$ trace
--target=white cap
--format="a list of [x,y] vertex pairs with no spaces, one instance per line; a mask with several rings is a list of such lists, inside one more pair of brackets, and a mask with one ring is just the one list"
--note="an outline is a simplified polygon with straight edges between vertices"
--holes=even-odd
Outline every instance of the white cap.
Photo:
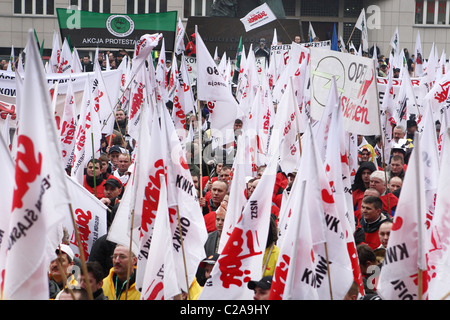
[[56,253],[58,253],[58,251],[61,251],[67,254],[71,259],[72,261],[74,258],[74,253],[72,249],[68,245],[64,244],[60,244],[56,250]]

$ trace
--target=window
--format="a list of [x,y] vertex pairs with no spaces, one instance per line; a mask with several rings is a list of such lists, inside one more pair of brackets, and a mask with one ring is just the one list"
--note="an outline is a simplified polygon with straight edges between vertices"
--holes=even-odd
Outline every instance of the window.
[[339,1],[317,0],[313,1],[307,0],[302,0],[300,9],[301,13],[301,16],[321,16],[338,17],[339,13]]
[[46,15],[54,15],[54,0],[14,0],[13,8],[14,10],[14,14],[25,14]]
[[418,24],[423,24],[423,19],[424,5],[424,1],[422,0],[418,1],[416,1],[415,14],[415,23]]
[[183,7],[183,14],[184,18],[187,18],[191,16],[207,16],[210,14],[211,8],[212,3],[213,4],[214,0],[184,0]]
[[415,24],[438,25],[449,25],[449,12],[450,0],[415,0]]
[[77,6],[80,10],[87,11],[103,13],[110,13],[111,4],[111,0],[70,0],[70,5],[75,6]]
[[167,12],[167,0],[127,0],[127,14],[143,14],[148,13]]

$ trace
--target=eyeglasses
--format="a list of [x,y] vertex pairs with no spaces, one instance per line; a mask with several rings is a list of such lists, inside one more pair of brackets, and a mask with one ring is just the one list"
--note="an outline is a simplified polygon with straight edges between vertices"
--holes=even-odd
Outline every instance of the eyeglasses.
[[128,258],[128,256],[121,254],[117,255],[112,255],[111,258],[113,261],[117,259],[118,257],[119,259],[120,260],[124,260]]

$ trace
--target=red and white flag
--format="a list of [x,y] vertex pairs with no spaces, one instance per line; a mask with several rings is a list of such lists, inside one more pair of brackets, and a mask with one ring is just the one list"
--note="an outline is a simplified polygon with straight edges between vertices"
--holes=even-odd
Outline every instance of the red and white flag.
[[247,188],[246,179],[247,166],[251,164],[245,152],[246,148],[246,137],[242,135],[238,137],[237,146],[237,150],[232,169],[233,175],[230,184],[230,191],[227,209],[227,213],[225,217],[221,236],[220,238],[218,252],[221,253],[231,234],[234,227],[241,218],[243,210],[247,202],[245,192]]
[[[426,235],[425,220],[426,205],[425,196],[425,179],[423,166],[421,141],[418,133],[415,133],[414,148],[410,158],[401,193],[397,207],[393,225],[382,268],[380,273],[377,291],[383,300],[417,300],[421,298],[426,298],[427,290],[428,278],[426,258],[426,243],[425,239]],[[419,286],[419,279],[423,279],[421,284]],[[420,271],[422,274],[422,278],[418,276]]]
[[161,33],[156,33],[154,34],[146,34],[142,36],[137,43],[134,56],[132,60],[132,74],[135,74],[139,68],[143,67],[144,64],[148,57],[151,53],[154,47],[156,47],[163,36]]
[[47,73],[56,73],[58,69],[59,63],[60,62],[61,48],[59,42],[59,37],[58,32],[54,31],[53,35],[52,46],[52,50],[50,58],[47,65]]
[[[105,205],[82,186],[68,176],[65,176],[67,183],[68,190],[70,194],[74,218],[77,226],[84,258],[87,261],[89,257],[92,247],[98,238],[106,234],[107,230],[106,212],[107,208]],[[76,257],[81,257],[71,217],[66,217],[64,225],[67,230],[70,237],[69,244],[73,251]]]
[[[106,84],[103,77],[99,62],[96,59],[94,70],[94,77],[92,83],[92,97],[94,104],[94,109],[97,114],[100,121],[101,127],[101,133],[107,135],[107,136],[113,134],[114,127],[115,121],[115,104],[112,103],[112,101],[117,101],[120,82],[113,82],[115,83],[108,82],[108,87]],[[114,93],[111,97],[110,93]]]
[[289,173],[298,170],[297,166],[301,155],[301,151],[300,148],[302,143],[300,140],[300,117],[299,110],[292,83],[292,81],[288,81],[286,91],[283,95],[277,109],[274,119],[274,124],[270,140],[269,151],[269,155],[274,154],[276,149],[279,149],[280,161],[280,165],[283,172]]
[[[11,156],[9,147],[2,137],[0,135],[0,161],[3,165],[4,174],[3,181],[3,190],[0,194],[0,203],[2,203],[0,210],[0,234],[5,235],[9,232],[9,224],[11,217],[11,211],[14,186],[14,175],[15,169],[14,162]],[[8,243],[5,241],[0,241],[0,299],[3,299],[4,275],[6,260],[6,255],[8,248]]]
[[[291,210],[288,226],[280,250],[280,256],[274,276],[276,283],[271,293],[274,299],[331,299],[342,300],[353,282],[353,273],[350,258],[348,253],[344,222],[338,212],[329,180],[326,175],[325,167],[321,159],[309,126],[305,132],[305,147],[300,163],[299,172],[294,182],[301,185],[299,193],[303,202],[294,203],[301,200],[292,200],[291,205],[285,210]],[[323,211],[323,215],[316,214]],[[309,232],[302,229],[307,228]]]
[[168,156],[168,172],[167,176],[168,186],[168,200],[172,238],[172,246],[176,268],[175,272],[179,287],[185,292],[187,292],[195,277],[199,264],[206,256],[204,246],[208,236],[204,218],[198,201],[198,197],[189,168],[185,151],[182,146],[167,108],[161,105],[161,123],[164,127],[165,136],[162,141],[166,141],[168,148],[167,152]]
[[156,73],[155,77],[157,84],[156,89],[158,93],[158,100],[161,99],[165,103],[169,102],[168,83],[168,72],[166,64],[167,60],[166,59],[165,44],[165,40],[166,39],[162,38],[161,50],[160,51],[156,67]]
[[172,234],[170,226],[169,213],[169,208],[167,202],[167,192],[166,179],[165,175],[160,174],[160,192],[157,211],[154,225],[155,229],[152,238],[152,244],[149,251],[150,258],[146,265],[145,276],[142,289],[141,300],[169,300],[181,293],[176,277],[174,277],[176,267],[172,250],[169,249],[172,247]]
[[277,19],[275,15],[267,4],[268,3],[264,3],[257,7],[248,13],[244,18],[240,19],[243,24],[246,31],[247,32],[256,28],[260,27]]
[[133,79],[130,84],[130,97],[128,119],[128,134],[134,139],[138,142],[139,136],[139,128],[142,116],[141,115],[141,108],[149,108],[148,82],[146,78],[147,74],[146,70],[143,65],[141,68],[137,70]]
[[56,70],[56,73],[72,73],[72,53],[70,47],[66,38],[65,38],[62,45],[60,57],[58,66]]
[[[135,194],[130,207],[135,211],[133,229],[140,230],[138,239],[136,239],[139,244],[139,249],[136,279],[136,287],[140,289],[142,288],[144,281],[146,265],[149,260],[149,252],[151,244],[160,197],[161,183],[159,176],[162,174],[167,176],[168,161],[166,149],[168,145],[161,127],[160,122],[159,111],[152,114],[148,113],[148,105],[141,115],[143,117],[140,129],[136,158],[136,168],[134,184]],[[163,107],[160,102],[158,106],[159,110]]]
[[[448,239],[450,239],[450,225],[446,222],[449,221],[450,205],[449,191],[450,181],[450,169],[448,165],[443,165],[441,169],[437,190],[435,210],[433,219],[431,223],[432,236],[431,239],[431,247],[428,252],[430,267],[433,268],[430,277],[428,298],[431,300],[439,300],[444,298],[448,299],[448,294],[449,290],[448,286],[450,273],[450,263],[448,247]],[[446,144],[443,150],[441,161],[444,164],[450,163],[450,129],[447,129],[444,133],[446,137],[444,140]]]
[[185,29],[183,24],[181,20],[181,18],[178,19],[178,20],[176,32],[175,46],[174,53],[177,55],[184,53],[185,46],[184,43]]
[[276,177],[277,161],[278,156],[274,156],[268,164],[258,185],[253,192],[244,209],[241,217],[237,222],[232,231],[212,271],[211,278],[208,279],[200,295],[199,300],[247,300],[252,298],[253,292],[247,288],[247,283],[253,279],[261,279],[263,266],[263,258],[266,247],[270,218],[272,202],[272,198],[266,195],[272,195]]
[[15,184],[13,195],[10,224],[6,239],[8,239],[8,249],[5,268],[3,298],[15,300],[49,299],[48,282],[48,268],[50,261],[56,257],[55,250],[63,238],[61,224],[66,216],[70,215],[69,206],[70,200],[64,178],[65,174],[61,160],[59,144],[59,136],[57,132],[43,67],[32,29],[28,33],[27,58],[27,63],[24,80],[22,96],[18,107],[20,114],[20,128],[17,143],[17,150],[15,172]]
[[76,180],[79,184],[83,185],[84,169],[89,160],[93,158],[99,159],[100,155],[100,147],[101,133],[98,115],[93,106],[94,102],[92,98],[90,81],[89,76],[85,83],[85,88],[82,101],[80,115],[76,130],[75,139],[75,145],[74,154],[72,162],[71,177]]
[[61,121],[60,136],[61,145],[62,157],[64,168],[66,168],[72,164],[73,157],[75,145],[75,133],[77,125],[77,110],[75,98],[71,81],[69,81],[68,88],[66,94],[63,117]]
[[230,108],[237,109],[238,105],[227,83],[218,70],[217,66],[197,30],[196,29],[197,57],[197,99],[201,101],[218,101],[227,102]]
[[[331,117],[329,128],[330,135],[328,136],[324,162],[325,164],[327,176],[330,182],[330,186],[334,197],[336,209],[344,231],[347,243],[347,247],[350,260],[352,264],[354,280],[359,286],[360,295],[364,295],[362,276],[359,264],[354,236],[355,224],[355,220],[353,208],[353,203],[351,191],[350,172],[348,163],[346,135],[343,126],[343,122],[342,111],[339,105],[338,101],[336,101]],[[334,93],[337,98],[337,89],[334,85]],[[330,95],[332,94],[332,90],[330,90]]]

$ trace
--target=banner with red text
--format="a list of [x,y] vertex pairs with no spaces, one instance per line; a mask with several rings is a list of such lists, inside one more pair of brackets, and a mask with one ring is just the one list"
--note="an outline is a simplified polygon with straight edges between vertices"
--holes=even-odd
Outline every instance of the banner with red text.
[[379,110],[376,83],[376,73],[373,60],[366,58],[334,51],[317,48],[311,48],[311,115],[313,119],[320,120],[328,95],[331,83],[331,77],[335,76],[339,94],[341,97],[341,106],[343,110],[344,122],[345,129],[350,132],[365,135],[373,135],[380,134],[379,117]]

